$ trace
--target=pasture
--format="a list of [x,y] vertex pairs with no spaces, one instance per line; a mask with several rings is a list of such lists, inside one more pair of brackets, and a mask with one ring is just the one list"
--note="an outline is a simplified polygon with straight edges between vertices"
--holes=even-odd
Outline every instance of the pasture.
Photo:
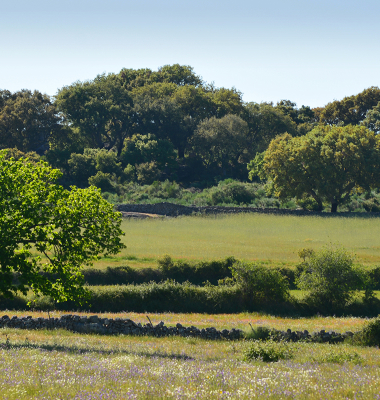
[[210,341],[198,339],[176,338],[130,337],[126,336],[102,337],[95,335],[80,335],[64,331],[19,331],[5,328],[1,339],[0,358],[2,369],[0,376],[0,386],[3,399],[154,399],[159,398],[182,399],[238,399],[261,398],[286,399],[298,398],[319,399],[338,399],[377,398],[380,388],[380,354],[378,350],[345,345],[331,345],[298,343],[288,344],[294,358],[273,363],[257,361],[249,362],[244,361],[243,355],[248,345],[246,342]]
[[99,260],[94,266],[98,268],[127,264],[133,266],[156,266],[155,260],[165,254],[170,254],[173,258],[194,259],[218,259],[231,256],[241,259],[276,264],[293,265],[299,262],[298,253],[299,249],[307,247],[315,250],[327,245],[342,246],[357,256],[357,261],[365,265],[380,265],[380,220],[376,218],[303,217],[256,214],[238,214],[238,215],[198,217],[184,217],[148,220],[124,220],[121,227],[125,233],[123,241],[127,247],[117,256]]
[[[0,330],[0,388],[3,399],[154,399],[158,398],[179,399],[246,399],[250,398],[297,399],[335,399],[380,398],[380,352],[378,348],[368,348],[345,344],[289,343],[292,358],[272,363],[260,361],[247,361],[243,358],[250,341],[242,340],[233,342],[225,340],[212,341],[197,338],[167,337],[102,336],[94,334],[79,334],[61,330],[50,331],[46,330],[33,331],[4,328]],[[318,249],[326,245],[342,246],[356,255],[357,261],[367,266],[380,264],[380,220],[373,218],[334,218],[277,216],[254,214],[208,217],[186,217],[151,220],[123,220],[122,227],[125,234],[123,241],[128,247],[116,256],[101,259],[94,264],[95,269],[123,265],[135,267],[156,267],[158,258],[168,253],[175,259],[201,260],[219,259],[229,256],[271,265],[294,265],[299,262],[298,251],[304,247]],[[199,328],[214,327],[219,330],[235,328],[250,333],[250,324],[255,328],[260,326],[281,329],[317,331],[322,329],[340,332],[361,330],[369,319],[349,317],[342,318],[317,316],[309,318],[286,318],[258,313],[220,314],[149,314],[153,325],[163,320],[168,327],[178,323]],[[129,318],[137,323],[146,324],[147,313],[102,313],[103,318]],[[46,312],[7,311],[3,314],[21,316],[48,317]],[[58,317],[65,312],[51,311],[50,317]]]

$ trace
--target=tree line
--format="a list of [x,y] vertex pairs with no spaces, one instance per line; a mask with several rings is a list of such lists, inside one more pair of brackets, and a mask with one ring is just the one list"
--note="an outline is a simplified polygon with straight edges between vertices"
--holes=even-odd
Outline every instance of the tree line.
[[[318,142],[322,148],[327,145],[319,140],[335,127],[340,130],[344,143],[346,134],[353,125],[366,137],[372,132],[374,140],[368,138],[368,146],[377,146],[376,134],[380,131],[380,88],[371,87],[356,95],[332,102],[321,108],[299,107],[291,100],[282,100],[275,104],[265,103],[243,102],[241,92],[234,88],[218,88],[206,82],[189,66],[176,64],[163,66],[156,71],[148,69],[123,69],[117,74],[99,75],[93,80],[73,83],[60,89],[53,98],[37,91],[23,90],[13,93],[6,90],[0,90],[0,149],[13,149],[8,153],[17,159],[27,153],[29,158],[37,160],[41,157],[52,166],[61,170],[63,174],[61,181],[66,186],[75,185],[79,187],[94,185],[109,192],[122,190],[122,185],[132,181],[145,184],[167,179],[187,185],[197,182],[206,186],[228,178],[247,181],[247,163],[251,178],[265,180],[280,199],[291,196],[306,197],[319,209],[325,200],[333,204],[333,211],[357,185],[357,179],[365,181],[361,188],[366,191],[376,183],[376,171],[372,172],[373,180],[368,178],[367,170],[357,166],[362,173],[354,172],[342,190],[329,189],[335,182],[324,185],[325,178],[321,175],[319,187],[308,188],[296,182],[312,181],[313,172],[290,167],[289,160],[297,159],[298,165],[305,165],[305,159],[299,158],[300,150]],[[325,164],[324,173],[334,181],[347,169],[344,165],[334,176]],[[357,151],[350,145],[348,164],[357,156]],[[366,152],[365,157],[377,168],[376,153],[369,157]],[[321,171],[320,165],[314,160],[315,171]],[[275,159],[273,155],[282,153],[283,159]],[[285,149],[294,148],[297,156]],[[287,181],[289,191],[282,189]],[[320,186],[325,186],[326,195],[321,191]],[[278,184],[282,178],[284,185]]]

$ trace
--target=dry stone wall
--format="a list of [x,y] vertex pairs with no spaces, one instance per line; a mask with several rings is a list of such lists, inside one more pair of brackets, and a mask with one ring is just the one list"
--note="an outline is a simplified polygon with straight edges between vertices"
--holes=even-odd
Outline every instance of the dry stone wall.
[[185,327],[178,323],[175,327],[166,327],[163,321],[156,325],[149,323],[143,325],[128,319],[117,318],[113,319],[109,318],[100,318],[95,315],[91,316],[69,315],[71,314],[55,318],[33,318],[30,316],[19,318],[16,316],[10,318],[6,315],[0,318],[0,328],[6,327],[32,330],[41,329],[66,329],[74,332],[83,333],[110,334],[122,334],[140,336],[157,336],[155,337],[170,336],[197,337],[208,339],[220,339],[235,340],[243,337],[243,332],[237,329],[225,330],[220,331],[213,327],[200,329],[193,326]]
[[308,216],[339,217],[380,217],[380,213],[359,213],[341,212],[337,213],[317,212],[302,210],[293,210],[273,208],[238,207],[206,206],[186,206],[165,202],[152,204],[121,204],[116,207],[118,211],[122,212],[135,213],[155,214],[174,217],[182,215],[203,214],[205,215],[220,214],[255,213],[285,215]]
[[[109,334],[107,335],[120,334],[139,336],[153,336],[157,337],[170,336],[195,337],[214,340],[220,339],[229,340],[235,340],[242,339],[244,335],[243,331],[238,329],[224,330],[218,330],[214,327],[200,329],[193,326],[187,327],[183,326],[178,322],[175,327],[167,327],[162,321],[156,325],[149,323],[143,325],[135,322],[129,319],[115,318],[100,318],[96,315],[89,316],[71,315],[72,314],[64,315],[59,318],[33,318],[30,316],[18,318],[16,315],[11,318],[5,315],[0,318],[0,328],[13,328],[33,330],[44,329],[64,329],[80,333]],[[308,330],[300,331],[284,331],[273,329],[269,331],[267,336],[277,341],[281,341],[296,342],[301,341],[327,343],[332,343],[343,342],[345,339],[354,335],[352,332],[339,333],[332,331],[327,332],[323,330],[309,334]]]

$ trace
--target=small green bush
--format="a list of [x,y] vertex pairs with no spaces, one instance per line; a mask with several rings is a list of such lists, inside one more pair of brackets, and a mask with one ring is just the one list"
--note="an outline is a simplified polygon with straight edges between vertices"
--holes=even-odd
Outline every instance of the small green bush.
[[329,346],[328,349],[324,348],[322,353],[315,357],[312,357],[312,361],[320,363],[333,363],[342,364],[347,362],[351,362],[355,364],[361,364],[363,360],[361,356],[356,352],[341,346]]
[[355,344],[367,346],[380,346],[380,315],[378,317],[369,322],[363,329],[355,334],[353,338],[353,343]]
[[266,327],[258,326],[260,327],[254,328],[251,327],[251,330],[246,334],[245,338],[249,340],[266,340],[270,339],[271,335],[271,331],[272,332],[270,328]]
[[284,302],[288,300],[290,296],[288,281],[278,270],[251,263],[236,262],[231,268],[233,278],[234,278],[241,289],[246,303],[248,306],[253,303],[262,302]]
[[160,259],[158,261],[159,271],[162,273],[163,279],[173,279],[180,282],[190,281],[192,284],[201,285],[208,280],[211,284],[216,285],[219,280],[232,277],[231,268],[236,262],[235,257],[228,257],[222,260],[218,260],[194,262],[179,260],[174,261],[169,255],[165,255]]
[[318,252],[307,255],[308,259],[301,264],[298,269],[299,274],[296,280],[297,287],[302,290],[308,291],[307,302],[323,309],[330,310],[343,307],[349,303],[353,296],[355,290],[361,289],[363,285],[362,274],[354,265],[353,258],[348,252],[343,249],[325,249]]
[[293,350],[290,345],[284,342],[275,342],[270,340],[264,341],[256,340],[249,344],[247,348],[244,352],[244,360],[247,361],[257,360],[265,362],[276,362],[280,360],[285,360],[293,358],[294,354]]

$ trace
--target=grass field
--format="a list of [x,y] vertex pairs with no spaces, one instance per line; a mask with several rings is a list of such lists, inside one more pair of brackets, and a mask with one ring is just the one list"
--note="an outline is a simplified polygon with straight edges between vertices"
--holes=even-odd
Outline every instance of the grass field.
[[132,266],[156,266],[155,259],[166,253],[175,258],[194,259],[218,259],[230,256],[247,260],[259,260],[275,264],[293,265],[299,261],[297,253],[299,249],[307,247],[315,249],[328,245],[342,246],[356,255],[358,262],[368,265],[380,264],[380,220],[376,218],[334,218],[312,217],[280,216],[257,214],[239,214],[241,215],[200,217],[184,217],[153,220],[124,220],[121,227],[125,233],[123,241],[128,247],[115,257],[100,260],[96,263],[96,267],[115,266],[125,264]]
[[159,398],[182,399],[239,399],[262,398],[285,399],[377,399],[380,392],[380,350],[371,348],[363,348],[346,345],[331,345],[298,343],[289,345],[295,358],[274,363],[265,363],[260,361],[248,362],[242,361],[247,342],[210,341],[190,338],[162,338],[144,337],[80,335],[62,331],[25,331],[4,329],[0,338],[0,387],[2,399],[154,399]]
[[[84,335],[63,331],[29,331],[4,328],[0,330],[0,391],[2,399],[87,399],[231,399],[269,398],[281,399],[380,399],[380,349],[346,345],[311,344],[301,343],[289,344],[294,358],[273,363],[247,362],[242,358],[249,342],[210,341],[193,338],[167,338]],[[343,246],[357,256],[357,260],[365,265],[380,265],[380,219],[298,217],[251,214],[213,217],[185,217],[160,220],[124,220],[122,226],[126,234],[123,240],[128,248],[113,257],[103,258],[95,264],[96,268],[123,265],[135,267],[157,267],[157,259],[165,253],[179,259],[219,259],[228,256],[276,265],[295,265],[298,261],[297,250],[306,247],[316,249],[329,244]],[[148,314],[154,325],[162,321],[169,327],[179,323],[203,328],[212,326],[219,330],[237,328],[249,332],[250,327],[266,326],[271,328],[315,331],[323,329],[340,332],[360,330],[369,320],[365,318],[345,317],[283,318],[257,313],[223,314],[164,314]],[[129,318],[144,325],[148,320],[145,313],[105,313],[101,316],[112,318]],[[47,313],[33,312],[5,311],[8,316],[20,316],[47,317]],[[49,316],[58,317],[65,313],[54,311]],[[292,293],[302,297],[301,291]]]

